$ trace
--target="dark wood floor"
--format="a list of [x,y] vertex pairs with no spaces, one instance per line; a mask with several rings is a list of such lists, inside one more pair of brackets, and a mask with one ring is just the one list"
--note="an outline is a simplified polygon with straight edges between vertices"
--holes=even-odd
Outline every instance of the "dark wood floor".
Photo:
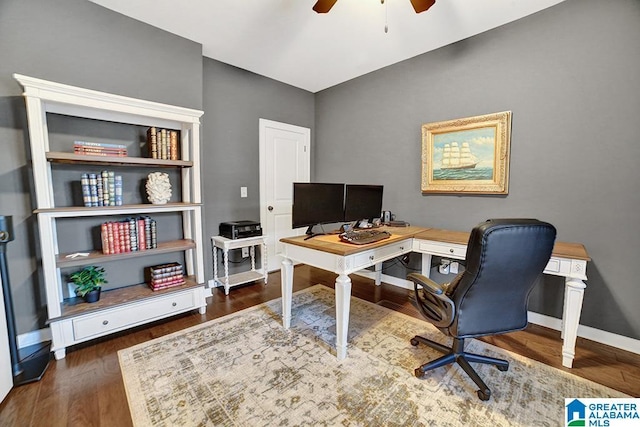
[[[87,343],[67,350],[67,358],[52,362],[41,381],[14,388],[0,405],[0,426],[132,426],[116,351],[276,298],[280,297],[280,273],[271,273],[267,287],[260,283],[234,288],[227,297],[222,291],[214,290],[214,296],[209,299],[206,315],[194,312]],[[631,353],[579,338],[573,369],[561,367],[561,342],[559,332],[533,325],[524,331],[486,339],[493,344],[640,398],[640,355]],[[352,295],[413,316],[420,317],[407,299],[408,291],[389,285],[374,286],[369,279],[353,277]],[[294,292],[319,283],[334,287],[335,275],[308,266],[299,266],[295,268]]]

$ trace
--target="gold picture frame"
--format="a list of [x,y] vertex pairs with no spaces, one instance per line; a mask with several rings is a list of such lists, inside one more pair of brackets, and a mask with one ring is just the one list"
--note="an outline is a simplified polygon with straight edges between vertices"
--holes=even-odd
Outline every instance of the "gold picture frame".
[[431,123],[422,125],[422,178],[421,185],[422,193],[485,194],[508,194],[511,122],[511,111]]

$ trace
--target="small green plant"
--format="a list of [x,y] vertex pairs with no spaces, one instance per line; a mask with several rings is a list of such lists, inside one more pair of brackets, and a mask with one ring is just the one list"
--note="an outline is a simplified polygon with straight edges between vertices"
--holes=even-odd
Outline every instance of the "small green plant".
[[87,293],[100,288],[102,284],[105,284],[109,282],[105,279],[105,272],[104,268],[97,266],[88,266],[80,270],[71,274],[69,278],[76,286],[75,292],[77,296],[84,297]]

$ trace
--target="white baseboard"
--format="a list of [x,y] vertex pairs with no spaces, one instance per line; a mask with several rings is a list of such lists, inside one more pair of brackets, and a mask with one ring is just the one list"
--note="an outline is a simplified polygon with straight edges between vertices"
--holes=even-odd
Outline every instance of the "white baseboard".
[[[612,333],[583,325],[578,325],[577,336],[593,341],[638,354],[640,354],[640,340],[635,339]],[[561,319],[529,311],[528,316],[529,322],[552,329],[562,331],[562,323]]]
[[[638,354],[640,354],[640,340],[635,339],[601,330],[583,325],[579,325],[577,335],[580,337],[603,344]],[[562,320],[557,318],[529,311],[528,314],[528,321],[535,324],[559,331],[562,331]],[[382,275],[382,282],[406,289],[413,289],[413,283],[407,280],[383,274]],[[375,272],[363,270],[354,274],[357,274],[375,280]]]
[[38,344],[44,342],[51,341],[51,332],[49,328],[48,328],[38,330],[19,335],[16,338],[16,344],[19,349],[27,347]]

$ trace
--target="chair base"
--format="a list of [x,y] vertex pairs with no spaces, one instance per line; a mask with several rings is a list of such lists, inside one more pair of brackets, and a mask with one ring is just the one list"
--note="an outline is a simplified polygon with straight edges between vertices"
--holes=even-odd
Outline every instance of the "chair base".
[[427,363],[415,369],[415,376],[419,378],[423,378],[426,372],[433,369],[453,363],[457,363],[467,374],[479,388],[477,395],[481,400],[486,401],[490,399],[491,392],[488,387],[468,362],[471,362],[495,365],[500,371],[507,371],[509,367],[509,362],[505,360],[466,352],[464,350],[464,338],[454,338],[453,344],[451,348],[445,346],[438,343],[416,335],[410,342],[414,347],[421,343],[446,354],[444,356]]

